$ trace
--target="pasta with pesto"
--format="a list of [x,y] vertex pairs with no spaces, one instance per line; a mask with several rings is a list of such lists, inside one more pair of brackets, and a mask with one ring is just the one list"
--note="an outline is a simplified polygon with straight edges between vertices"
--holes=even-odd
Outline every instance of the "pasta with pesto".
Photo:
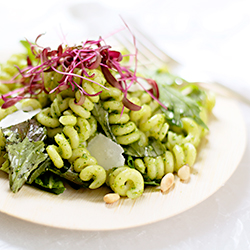
[[[101,38],[96,41],[88,40],[78,46],[67,46],[59,45],[57,49],[42,48],[34,44],[26,54],[15,54],[5,64],[1,65],[0,84],[1,103],[0,112],[0,123],[7,117],[15,116],[18,110],[22,110],[27,113],[32,110],[37,111],[36,115],[24,123],[13,125],[7,128],[0,128],[0,157],[1,169],[10,175],[10,180],[22,183],[19,188],[26,182],[30,185],[34,182],[42,184],[41,177],[48,174],[52,180],[55,176],[61,180],[82,187],[95,189],[106,186],[119,196],[135,199],[143,195],[145,188],[149,185],[160,185],[161,180],[168,174],[176,174],[185,166],[192,168],[195,163],[197,155],[197,150],[203,137],[209,133],[208,120],[215,104],[215,96],[211,92],[203,90],[195,84],[184,81],[182,85],[176,85],[173,74],[161,70],[136,73],[135,69],[122,65],[123,55],[118,51],[113,51],[109,45],[101,45],[105,41]],[[22,157],[15,155],[16,149],[12,150],[13,145],[23,150],[27,145],[37,150],[31,152],[25,152],[34,164],[34,169],[22,170],[11,161],[12,157]],[[138,78],[142,78],[150,84],[150,89],[142,87]],[[25,181],[20,173],[16,178],[14,172],[23,171],[27,174]],[[167,83],[163,80],[170,75],[173,79],[172,83]],[[41,188],[50,191],[51,187],[47,185]],[[19,131],[21,135],[13,136],[14,131]],[[133,85],[137,86],[136,90],[129,89]],[[96,146],[91,148],[95,140]],[[37,139],[40,132],[42,136]],[[14,142],[11,138],[16,138]]]
[[136,125],[133,121],[130,120],[130,117],[128,113],[129,112],[128,108],[123,110],[124,107],[122,101],[123,97],[123,93],[118,89],[117,88],[109,87],[109,90],[103,90],[101,94],[100,95],[101,101],[102,99],[104,109],[108,111],[109,113],[109,123],[111,124],[111,128],[112,132],[116,137],[118,143],[123,145],[127,145],[139,140],[140,136],[140,134]]

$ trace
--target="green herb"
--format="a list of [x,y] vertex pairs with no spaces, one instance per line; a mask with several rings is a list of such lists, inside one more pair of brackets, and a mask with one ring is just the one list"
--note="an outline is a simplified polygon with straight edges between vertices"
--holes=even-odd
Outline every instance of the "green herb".
[[27,181],[28,184],[32,184],[38,177],[39,179],[39,176],[45,173],[52,164],[52,162],[49,157],[45,160],[45,161],[40,164],[39,165],[29,176],[29,177]]
[[117,142],[116,138],[113,133],[111,129],[111,127],[109,123],[109,115],[108,111],[107,111],[102,107],[101,103],[95,103],[94,110],[93,108],[92,113],[93,115],[101,126],[106,136],[112,140],[116,142]]
[[182,127],[181,118],[185,116],[186,117],[190,117],[194,119],[197,123],[205,128],[207,128],[206,124],[202,121],[199,115],[200,112],[200,108],[198,104],[193,100],[189,97],[184,95],[179,91],[170,86],[166,85],[159,84],[160,93],[161,93],[160,97],[160,101],[168,108],[168,110],[161,108],[162,112],[166,115],[166,119],[173,125],[177,126]]
[[15,144],[10,144],[6,146],[6,150],[8,154],[8,158],[10,162],[10,169],[9,178],[10,184],[10,188],[15,194],[22,187],[27,180],[31,172],[37,168],[39,164],[47,159],[47,154],[43,154],[44,148],[44,143],[41,141],[34,142],[34,141],[30,142],[27,136],[23,141]]
[[131,168],[135,169],[134,162],[134,161],[133,157],[129,155],[126,160],[127,161],[127,165]]
[[143,147],[140,145],[139,141],[137,141],[127,146],[124,146],[124,154],[129,155],[135,157],[145,157],[147,156],[152,157],[156,157],[162,155],[166,150],[165,146],[158,140],[152,137],[150,137],[149,140],[148,145]]
[[82,181],[79,177],[79,173],[75,172],[72,170],[72,166],[65,171],[66,170],[59,169],[55,167],[52,166],[48,168],[49,171],[65,179],[66,180],[68,180],[70,185],[71,185],[71,183],[75,184],[74,187],[76,188],[77,186],[86,187],[86,188],[88,187],[90,183]]
[[6,138],[6,143],[9,144],[16,143],[21,141],[26,137],[31,141],[44,141],[47,135],[47,131],[46,128],[39,123],[34,119],[30,119],[29,121],[26,121],[12,126],[7,128],[3,129],[3,133]]
[[30,43],[26,40],[22,40],[19,42],[23,45],[27,52],[27,56],[28,55],[30,60],[33,61],[37,61],[34,54],[32,53]]
[[148,180],[144,178],[144,184],[146,185],[155,186],[159,186],[160,184],[160,180]]
[[200,105],[204,106],[205,105],[206,95],[205,91],[201,89],[195,84],[190,83],[181,88],[181,92],[185,95],[189,97]]
[[[15,193],[21,188],[28,179],[32,173],[39,173],[35,171],[35,170],[40,168],[40,164],[46,160],[48,156],[44,153],[45,147],[43,140],[45,140],[47,132],[46,128],[44,127],[35,120],[31,118],[31,120],[3,129],[3,134],[6,139],[6,155],[4,156],[6,159],[1,168],[1,169],[9,174],[10,189]],[[35,174],[36,177],[32,177],[28,183],[32,183],[39,174]]]
[[47,171],[38,177],[34,180],[33,185],[38,187],[40,189],[56,194],[60,194],[64,192],[66,188],[65,188],[63,183],[60,177],[52,173]]

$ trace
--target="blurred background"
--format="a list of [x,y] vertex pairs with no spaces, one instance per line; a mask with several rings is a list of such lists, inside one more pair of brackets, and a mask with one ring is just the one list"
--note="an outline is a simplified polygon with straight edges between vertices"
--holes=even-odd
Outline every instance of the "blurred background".
[[[122,19],[127,23],[135,26],[150,38],[161,49],[186,67],[203,73],[210,78],[231,88],[249,98],[250,90],[249,70],[250,66],[250,0],[156,0],[152,1],[138,0],[128,0],[124,1],[112,0],[44,0],[40,1],[22,0],[0,0],[0,61],[13,52],[20,50],[19,41],[26,38],[33,42],[39,34],[46,33],[39,40],[40,45],[52,47],[66,41],[70,44],[76,44],[87,39],[97,39],[101,36],[105,37],[124,26]],[[218,250],[230,249],[250,250],[250,220],[249,145],[242,161],[236,172],[224,187],[204,202],[184,213],[164,221],[143,227],[115,232],[79,232],[55,229],[28,223],[0,213],[0,249],[87,249],[155,249],[188,250],[213,249]],[[248,129],[250,124],[249,107],[241,105]]]
[[68,43],[73,44],[91,38],[96,39],[100,36],[104,37],[124,26],[122,19],[130,25],[134,25],[146,34],[158,46],[175,59],[184,65],[206,73],[213,79],[234,88],[237,86],[237,91],[250,93],[249,82],[250,34],[250,0],[244,0],[156,0],[152,1],[132,0],[121,1],[111,0],[100,0],[96,1],[84,0],[54,0],[32,1],[28,0],[18,1],[8,0],[10,1],[1,1],[0,16],[0,26],[1,30],[0,51],[8,52],[17,47],[19,40],[27,38],[33,42],[40,33],[47,33],[38,42],[45,46],[57,45],[66,39]]

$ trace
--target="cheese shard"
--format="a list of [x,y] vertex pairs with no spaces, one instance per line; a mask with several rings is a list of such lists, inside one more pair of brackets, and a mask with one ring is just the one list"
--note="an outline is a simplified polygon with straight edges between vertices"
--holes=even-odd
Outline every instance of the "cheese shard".
[[129,89],[130,92],[134,92],[140,90],[148,90],[152,88],[152,87],[145,79],[139,78],[138,78],[136,83],[132,84]]
[[114,167],[117,167],[124,166],[125,162],[125,159],[122,154],[124,151],[122,147],[121,146],[102,134],[97,134],[89,143],[87,147],[88,150],[93,157],[97,160],[98,164],[104,168],[106,170],[108,170]]
[[41,110],[42,109],[38,109],[27,112],[22,111],[24,110],[19,110],[11,114],[10,114],[0,121],[0,128],[6,128],[11,126],[14,125],[21,123],[30,119],[40,112]]

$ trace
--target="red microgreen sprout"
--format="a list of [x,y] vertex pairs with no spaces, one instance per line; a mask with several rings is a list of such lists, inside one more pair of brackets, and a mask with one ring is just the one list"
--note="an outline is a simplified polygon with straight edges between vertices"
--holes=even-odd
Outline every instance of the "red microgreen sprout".
[[[89,70],[100,68],[107,82],[112,86],[119,89],[123,92],[124,96],[122,101],[124,106],[131,110],[138,111],[141,107],[128,100],[127,96],[130,86],[136,82],[141,85],[143,89],[149,93],[152,98],[156,100],[165,108],[167,108],[158,100],[159,96],[159,92],[157,84],[154,80],[150,79],[144,78],[152,87],[152,90],[147,90],[138,82],[136,74],[137,66],[137,54],[136,41],[135,37],[129,29],[132,35],[135,48],[135,67],[134,71],[130,70],[127,66],[122,66],[120,62],[122,61],[123,57],[119,51],[111,50],[111,46],[105,44],[103,39],[101,37],[97,40],[87,40],[79,46],[75,46],[71,47],[67,46],[64,48],[60,45],[54,50],[48,47],[44,48],[38,45],[37,42],[41,35],[38,36],[33,44],[28,41],[31,50],[36,59],[32,61],[28,56],[27,59],[27,67],[23,69],[18,68],[18,74],[15,75],[12,80],[3,83],[18,83],[24,86],[19,89],[17,89],[6,94],[1,97],[5,102],[2,106],[2,108],[7,108],[13,105],[17,102],[25,98],[34,98],[43,91],[48,94],[58,92],[58,93],[71,87],[73,92],[77,87],[81,94],[80,100],[77,101],[80,106],[85,100],[85,96],[98,96],[103,91],[93,94],[87,93],[81,86],[83,80],[94,83],[108,90],[108,88],[93,80],[94,74],[90,75],[86,72]],[[46,89],[44,82],[44,73],[53,71],[63,76],[54,89]],[[81,74],[76,74],[75,69],[80,70]],[[79,84],[76,82],[76,78],[80,78]],[[119,76],[115,78],[114,74]]]

